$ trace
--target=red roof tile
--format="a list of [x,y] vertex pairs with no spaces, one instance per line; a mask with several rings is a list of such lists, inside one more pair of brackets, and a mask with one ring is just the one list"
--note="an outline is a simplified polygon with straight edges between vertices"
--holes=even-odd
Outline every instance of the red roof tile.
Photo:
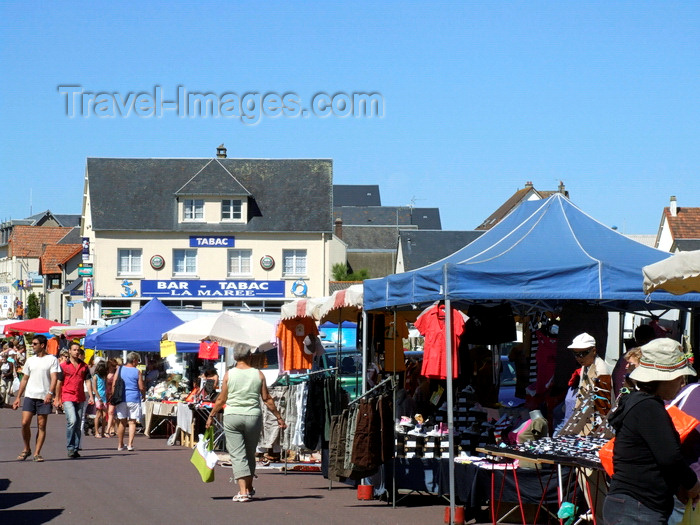
[[63,264],[82,251],[82,246],[79,244],[63,244],[59,245],[55,245],[47,246],[40,258],[40,268],[39,273],[43,275],[61,273],[62,271],[58,265]]
[[674,240],[683,239],[700,239],[700,208],[682,207],[677,207],[677,213],[675,217],[671,216],[670,207],[664,208],[664,215],[666,219],[672,236]]
[[42,254],[46,246],[54,245],[70,232],[72,228],[66,227],[52,227],[36,226],[18,225],[13,228],[8,244],[9,246],[9,257],[16,257],[39,258]]

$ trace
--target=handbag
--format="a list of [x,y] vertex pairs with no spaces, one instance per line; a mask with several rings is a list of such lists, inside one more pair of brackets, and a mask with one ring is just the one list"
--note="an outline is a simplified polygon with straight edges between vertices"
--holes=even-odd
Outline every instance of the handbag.
[[[687,414],[674,405],[668,405],[666,408],[672,420],[674,427],[678,433],[682,443],[694,428],[700,423],[698,420]],[[598,454],[602,465],[609,476],[614,475],[613,462],[613,455],[615,438],[612,438],[599,449]]]
[[112,394],[109,400],[109,403],[114,406],[118,405],[124,401],[125,395],[125,385],[124,381],[121,377],[121,365],[117,371],[117,378],[114,385]]
[[218,460],[218,456],[213,452],[214,444],[214,431],[213,427],[209,427],[204,433],[199,435],[199,440],[193,451],[190,461],[195,467],[199,473],[201,478],[204,483],[209,483],[215,480],[214,468]]

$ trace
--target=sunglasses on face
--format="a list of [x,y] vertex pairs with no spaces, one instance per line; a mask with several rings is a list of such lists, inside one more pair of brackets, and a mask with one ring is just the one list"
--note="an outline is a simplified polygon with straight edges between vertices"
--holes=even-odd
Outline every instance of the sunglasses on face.
[[592,350],[593,349],[588,349],[578,352],[573,352],[575,358],[583,358],[587,356]]

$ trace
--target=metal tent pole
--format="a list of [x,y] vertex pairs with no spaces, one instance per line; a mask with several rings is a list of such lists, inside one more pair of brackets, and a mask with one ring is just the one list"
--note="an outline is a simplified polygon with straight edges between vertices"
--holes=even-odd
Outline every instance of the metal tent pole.
[[446,342],[445,346],[446,356],[447,409],[447,414],[449,434],[448,451],[449,449],[449,474],[450,524],[453,524],[455,519],[455,487],[454,464],[454,435],[453,394],[453,373],[452,350],[452,315],[451,300],[445,299],[445,332]]

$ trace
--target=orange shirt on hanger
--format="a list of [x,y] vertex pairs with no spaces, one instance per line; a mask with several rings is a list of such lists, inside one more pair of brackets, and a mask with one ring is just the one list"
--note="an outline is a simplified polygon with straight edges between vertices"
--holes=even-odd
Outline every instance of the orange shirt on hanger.
[[307,335],[318,335],[319,333],[315,321],[311,318],[295,318],[281,321],[278,326],[277,333],[277,338],[280,340],[282,349],[282,370],[286,371],[301,370],[306,370],[312,368],[313,360],[313,354],[307,354],[304,350],[304,340]]

